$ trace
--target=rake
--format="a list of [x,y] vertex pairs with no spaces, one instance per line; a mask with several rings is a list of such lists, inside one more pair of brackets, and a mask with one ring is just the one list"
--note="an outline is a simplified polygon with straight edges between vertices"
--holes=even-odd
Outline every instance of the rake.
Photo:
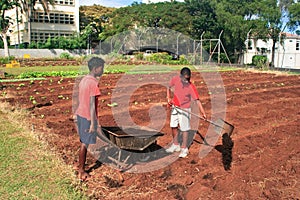
[[215,126],[215,131],[220,135],[227,133],[230,137],[234,129],[234,126],[231,124],[222,119],[219,119],[214,122],[210,120],[203,118],[203,117],[196,114],[188,111],[177,106],[173,105],[175,108],[190,114]]

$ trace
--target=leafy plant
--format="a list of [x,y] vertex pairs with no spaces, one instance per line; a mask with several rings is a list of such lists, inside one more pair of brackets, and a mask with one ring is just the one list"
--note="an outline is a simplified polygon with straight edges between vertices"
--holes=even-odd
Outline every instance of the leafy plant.
[[30,101],[33,101],[35,98],[32,96],[29,97]]
[[254,57],[253,55],[252,62],[258,69],[261,69],[268,68],[267,64],[267,60],[268,60],[266,56],[260,55],[255,55]]
[[73,59],[73,57],[68,53],[64,52],[60,54],[60,58],[65,59]]

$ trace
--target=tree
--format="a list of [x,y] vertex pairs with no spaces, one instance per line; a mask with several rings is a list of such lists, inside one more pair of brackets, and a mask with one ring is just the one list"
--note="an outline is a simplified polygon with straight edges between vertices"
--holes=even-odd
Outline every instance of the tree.
[[[242,52],[245,47],[245,41],[247,36],[247,32],[251,29],[253,25],[250,19],[252,18],[254,12],[252,4],[254,0],[217,0],[204,0],[200,1],[196,0],[187,1],[188,8],[190,13],[193,17],[193,37],[199,39],[202,34],[205,33],[204,37],[211,39],[215,38],[219,38],[221,31],[223,31],[221,37],[222,42],[230,58],[236,62],[240,62]],[[204,42],[203,46],[207,51],[210,50],[210,44]]]
[[18,5],[17,4],[15,1],[11,0],[1,0],[0,5],[0,36],[4,44],[5,57],[8,57],[9,55],[8,43],[7,38],[7,33],[11,24],[11,18],[7,16],[6,17],[6,12],[11,9]]
[[[293,4],[289,6],[288,11],[289,9],[288,18],[290,19],[287,25],[290,30],[295,30],[297,31],[295,32],[300,31],[300,4],[300,0],[298,0],[298,2]],[[295,29],[299,28],[298,29],[298,30]]]
[[224,45],[228,51],[232,54],[235,62],[241,63],[242,54],[245,47],[245,42],[247,38],[247,34],[255,25],[251,19],[252,19],[255,9],[255,0],[238,0],[238,4],[236,0],[221,0],[216,7],[217,22],[221,25],[224,31],[224,35],[223,39],[224,41]]
[[222,30],[222,26],[218,23],[216,10],[216,6],[217,2],[214,0],[204,0],[200,1],[196,0],[191,0],[186,2],[189,13],[192,17],[192,36],[196,39],[200,39],[201,34],[205,32],[205,35],[209,38],[218,37],[219,34]]
[[285,35],[283,34],[282,33],[288,25],[290,28],[294,26],[293,24],[287,23],[286,24],[285,20],[289,21],[289,8],[295,4],[294,0],[266,0],[262,1],[258,0],[257,1],[256,3],[258,7],[257,12],[258,21],[259,20],[262,22],[264,26],[263,27],[259,27],[255,30],[258,36],[259,36],[266,39],[271,39],[272,41],[272,48],[271,65],[272,69],[274,66],[275,53],[276,45],[277,42],[281,42],[285,39]]
[[165,2],[146,4],[133,4],[130,6],[120,8],[108,15],[109,21],[104,27],[103,31],[100,35],[100,38],[103,40],[116,34],[120,33],[124,31],[131,30],[137,27],[157,27],[169,29],[183,33],[189,35],[192,28],[191,26],[192,18],[189,14],[185,3],[179,2],[173,1],[175,2]]

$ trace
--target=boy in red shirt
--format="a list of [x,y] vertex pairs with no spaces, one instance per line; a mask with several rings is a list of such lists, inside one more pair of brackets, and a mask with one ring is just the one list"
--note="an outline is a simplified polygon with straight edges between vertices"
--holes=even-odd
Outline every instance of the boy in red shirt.
[[[180,151],[179,157],[186,157],[188,154],[187,139],[188,141],[188,132],[190,129],[190,114],[191,110],[190,106],[192,100],[197,101],[196,102],[203,117],[206,118],[206,115],[199,99],[199,95],[194,84],[190,82],[191,75],[191,71],[188,67],[183,67],[180,72],[180,76],[176,76],[172,78],[169,84],[169,88],[167,90],[167,94],[168,104],[172,106],[170,121],[170,126],[172,130],[173,142],[171,146],[165,150],[166,152],[171,153]],[[182,134],[182,138],[183,140],[181,146],[179,145],[178,136],[178,131],[179,127]],[[171,88],[174,88],[173,99],[171,97]],[[181,108],[179,109],[175,107]]]
[[92,57],[88,62],[89,74],[82,78],[79,84],[78,94],[78,98],[75,107],[75,112],[77,124],[77,128],[80,138],[81,144],[79,154],[79,165],[78,174],[79,178],[83,181],[91,176],[86,172],[84,168],[86,160],[87,150],[89,144],[96,144],[96,134],[97,136],[96,130],[102,128],[98,124],[97,107],[98,103],[98,99],[100,92],[98,85],[99,80],[95,77],[99,77],[103,74],[104,66],[104,60],[98,57]]

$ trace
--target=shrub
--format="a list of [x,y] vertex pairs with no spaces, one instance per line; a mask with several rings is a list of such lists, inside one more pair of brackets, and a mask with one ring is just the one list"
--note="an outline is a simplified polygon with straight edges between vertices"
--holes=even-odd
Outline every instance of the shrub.
[[65,59],[72,59],[73,57],[68,53],[64,52],[60,54],[60,58]]
[[0,57],[0,63],[3,64],[7,64],[11,62],[11,61],[16,59],[15,58],[14,56],[11,56],[7,57]]
[[253,55],[252,62],[257,68],[261,69],[268,68],[267,64],[267,60],[268,60],[266,56],[260,55],[255,55],[254,57]]
[[141,52],[134,54],[134,57],[138,60],[143,60],[143,53]]
[[148,61],[160,63],[165,64],[167,64],[168,61],[172,60],[172,56],[171,56],[166,53],[154,53],[150,55],[148,55],[144,58]]

